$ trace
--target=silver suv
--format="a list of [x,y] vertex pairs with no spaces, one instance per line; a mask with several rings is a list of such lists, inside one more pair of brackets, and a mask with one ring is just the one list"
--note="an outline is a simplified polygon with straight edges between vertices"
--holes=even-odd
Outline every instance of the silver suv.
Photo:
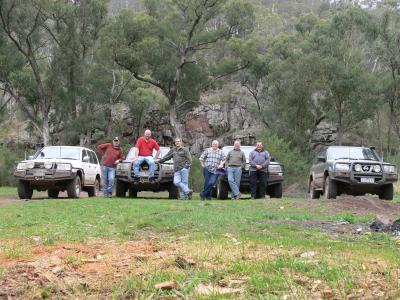
[[34,189],[41,191],[47,190],[49,198],[57,198],[60,191],[67,191],[68,198],[79,198],[81,191],[86,191],[89,197],[96,196],[99,190],[101,181],[101,172],[99,162],[96,153],[88,148],[72,146],[46,146],[28,159],[18,162],[14,171],[14,175],[18,180],[18,194],[20,199],[31,199]]
[[310,170],[309,179],[309,190],[311,198],[319,198],[323,193],[326,199],[335,199],[339,194],[358,195],[363,195],[367,193],[379,195],[379,199],[392,200],[394,192],[393,188],[393,184],[398,178],[396,166],[392,164],[384,162],[373,148],[348,146],[330,146],[316,157]]

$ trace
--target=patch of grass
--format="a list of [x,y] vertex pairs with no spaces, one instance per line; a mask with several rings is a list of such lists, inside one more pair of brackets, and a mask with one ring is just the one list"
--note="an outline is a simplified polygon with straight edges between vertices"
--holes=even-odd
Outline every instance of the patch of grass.
[[3,196],[11,196],[15,197],[17,194],[17,189],[14,187],[10,187],[0,186],[0,195]]
[[0,249],[0,254],[2,254],[5,258],[10,259],[28,258],[31,254],[28,245],[22,241],[12,241],[4,244]]

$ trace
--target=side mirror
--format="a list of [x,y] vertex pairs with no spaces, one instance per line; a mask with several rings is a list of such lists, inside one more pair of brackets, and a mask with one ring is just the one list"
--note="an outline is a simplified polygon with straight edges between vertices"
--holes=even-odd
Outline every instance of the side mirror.
[[318,156],[317,159],[318,162],[326,162],[326,160],[325,156]]
[[90,159],[89,156],[84,156],[83,158],[83,162],[89,162]]

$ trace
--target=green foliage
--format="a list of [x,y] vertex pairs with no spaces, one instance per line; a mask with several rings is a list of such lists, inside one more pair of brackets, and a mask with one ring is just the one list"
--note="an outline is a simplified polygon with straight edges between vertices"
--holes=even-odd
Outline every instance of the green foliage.
[[266,150],[280,163],[284,165],[285,186],[296,182],[306,186],[306,181],[309,169],[309,162],[308,157],[306,157],[302,154],[301,150],[297,148],[290,143],[279,137],[275,134],[268,133],[266,130],[257,136],[257,139],[262,141]]
[[16,184],[16,181],[13,175],[14,168],[16,161],[21,160],[23,157],[23,152],[22,154],[20,150],[14,151],[16,150],[13,151],[9,148],[1,145],[0,150],[0,186],[11,186]]
[[197,192],[201,192],[203,189],[204,178],[203,175],[203,168],[202,168],[198,157],[196,156],[192,156],[192,164],[189,177],[189,186],[193,191]]

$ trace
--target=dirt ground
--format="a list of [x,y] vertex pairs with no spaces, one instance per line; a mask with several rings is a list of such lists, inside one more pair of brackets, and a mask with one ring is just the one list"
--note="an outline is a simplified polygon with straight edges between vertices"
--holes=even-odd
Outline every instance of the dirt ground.
[[[71,243],[59,243],[47,246],[35,245],[35,236],[33,242],[27,244],[29,255],[25,257],[11,258],[0,254],[0,299],[37,299],[46,298],[47,293],[58,298],[78,298],[81,294],[83,299],[88,295],[92,295],[96,299],[109,299],[118,285],[130,275],[140,276],[153,263],[163,261],[176,255],[178,246],[173,243],[168,244],[159,249],[150,241],[131,241],[123,243],[119,243],[112,241],[95,241],[87,244]],[[326,211],[332,214],[341,213],[347,213],[357,215],[377,215],[389,218],[395,218],[400,216],[400,203],[379,200],[377,197],[367,196],[362,197],[342,196],[334,200],[315,200],[300,198],[289,205],[305,208],[312,212]],[[349,224],[348,222],[286,221],[297,226],[316,228],[334,235],[353,235],[369,231],[369,224]],[[20,202],[16,197],[4,197],[0,198],[0,206]],[[47,198],[47,193],[35,193],[32,202]],[[0,241],[0,247],[9,247],[12,241]],[[64,194],[61,194],[61,201],[69,201]],[[266,199],[270,202],[283,203],[276,199]],[[272,219],[269,223],[275,223]],[[38,245],[41,241],[36,241]]]

